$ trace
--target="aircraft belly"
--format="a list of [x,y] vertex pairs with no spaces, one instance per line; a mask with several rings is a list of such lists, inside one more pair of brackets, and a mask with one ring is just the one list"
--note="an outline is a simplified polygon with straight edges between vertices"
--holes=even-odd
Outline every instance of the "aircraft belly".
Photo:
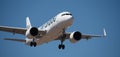
[[37,44],[40,45],[44,43],[47,43],[58,38],[58,37],[62,35],[63,29],[65,29],[69,26],[71,25],[71,21],[67,22],[63,22],[59,23],[54,26],[52,26],[48,28],[46,28],[48,32],[47,33],[46,35],[41,38],[40,37],[38,41],[37,39]]
[[[37,44],[40,45],[44,43],[47,43],[55,39],[57,39],[60,34],[59,35],[49,36],[45,36],[41,38],[38,40],[37,39]],[[57,33],[56,32],[56,34],[57,34]]]
[[52,28],[46,35],[41,38],[40,37],[38,41],[37,39],[37,44],[40,45],[44,43],[46,43],[58,38],[62,33],[62,29],[60,28],[59,28],[55,27],[57,28]]

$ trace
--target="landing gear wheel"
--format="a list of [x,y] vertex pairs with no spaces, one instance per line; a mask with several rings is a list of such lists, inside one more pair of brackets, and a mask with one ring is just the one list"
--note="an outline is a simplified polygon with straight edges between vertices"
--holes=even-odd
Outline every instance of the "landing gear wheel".
[[62,49],[60,48],[65,49],[65,45],[61,44],[59,44],[58,48],[60,49]]
[[30,46],[32,47],[33,46],[33,42],[30,42]]
[[30,46],[32,47],[32,46],[36,47],[37,43],[35,42],[30,42]]
[[62,49],[66,48],[65,47],[65,45],[62,45]]
[[58,48],[61,49],[61,44],[59,44]]
[[35,42],[33,42],[34,47],[36,47],[37,43]]

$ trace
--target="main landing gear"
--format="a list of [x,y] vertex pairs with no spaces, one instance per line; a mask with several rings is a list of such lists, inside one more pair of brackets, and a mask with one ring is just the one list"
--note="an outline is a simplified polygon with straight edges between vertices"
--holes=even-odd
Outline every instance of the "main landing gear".
[[35,42],[30,42],[30,46],[32,47],[32,46],[36,47],[37,43]]
[[59,44],[58,48],[61,49],[61,48],[64,49],[65,47],[65,45],[63,44]]
[[34,37],[32,42],[30,42],[30,43],[31,48],[32,46],[36,47],[37,43],[36,44]]
[[65,37],[63,35],[61,38],[61,44],[59,44],[58,48],[60,49],[62,49],[60,48],[65,49],[65,45],[63,43],[65,39]]

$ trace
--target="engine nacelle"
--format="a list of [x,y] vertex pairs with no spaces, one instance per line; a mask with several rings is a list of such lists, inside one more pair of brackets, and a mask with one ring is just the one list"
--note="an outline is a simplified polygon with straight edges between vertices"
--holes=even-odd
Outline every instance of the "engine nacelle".
[[34,27],[31,28],[26,31],[26,37],[30,39],[34,38],[37,34],[38,36],[38,28]]
[[70,41],[73,43],[75,43],[80,40],[82,35],[79,31],[74,31],[76,32],[72,32],[70,35]]

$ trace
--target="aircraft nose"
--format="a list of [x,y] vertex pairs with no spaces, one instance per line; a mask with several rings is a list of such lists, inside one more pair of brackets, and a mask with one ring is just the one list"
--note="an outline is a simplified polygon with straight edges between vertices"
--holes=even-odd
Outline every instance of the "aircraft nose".
[[74,19],[73,18],[73,16],[71,14],[69,17],[68,15],[68,20]]
[[72,23],[74,18],[72,17],[74,16],[68,16],[68,19],[67,17],[66,22],[71,23]]

